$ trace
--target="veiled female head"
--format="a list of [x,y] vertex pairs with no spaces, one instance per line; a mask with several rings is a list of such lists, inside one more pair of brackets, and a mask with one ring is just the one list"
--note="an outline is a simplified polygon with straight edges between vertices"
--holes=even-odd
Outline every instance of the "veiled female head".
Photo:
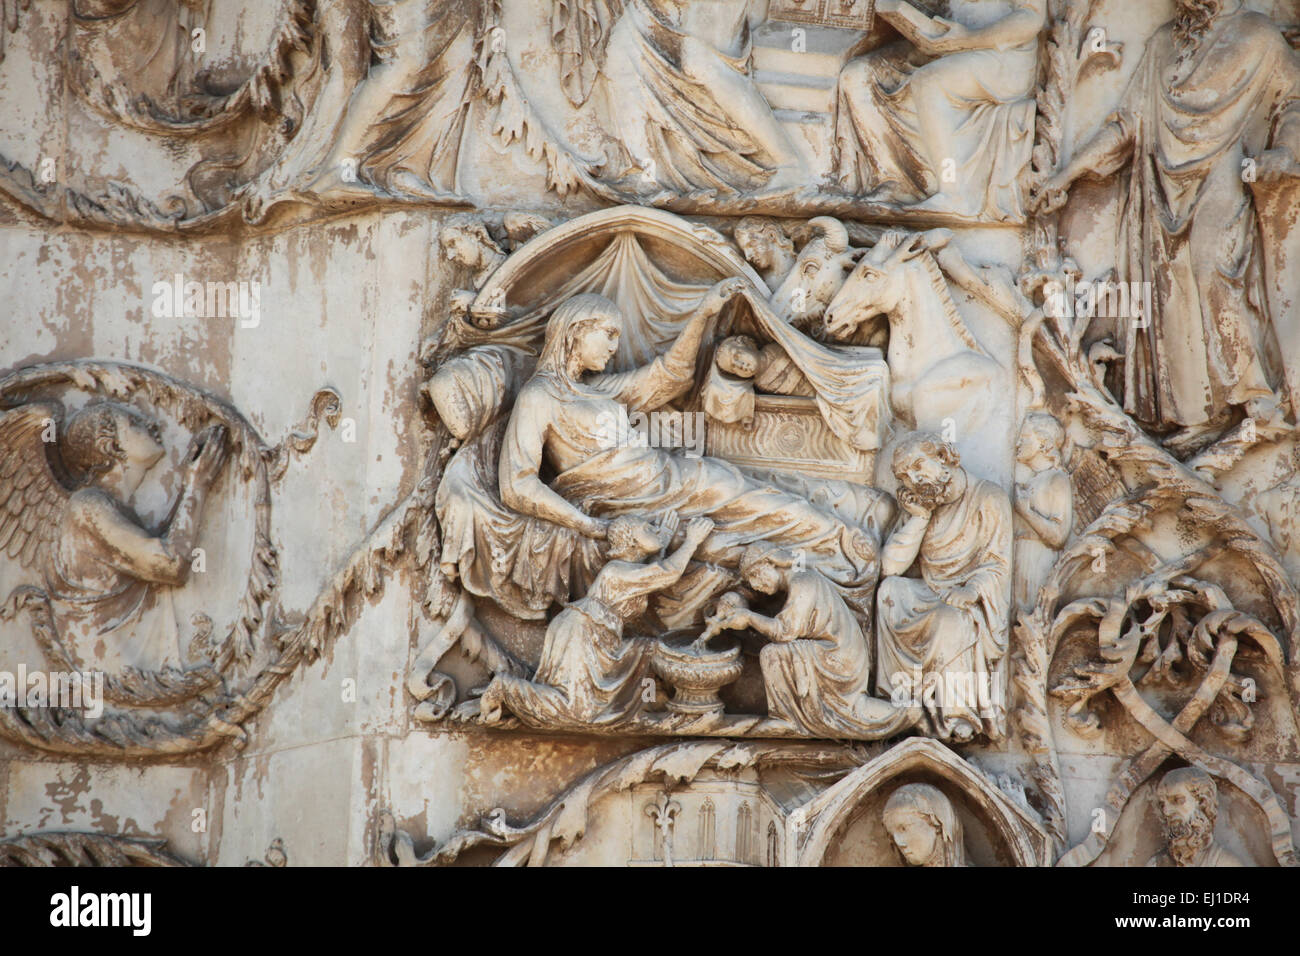
[[556,309],[547,326],[543,349],[538,364],[538,370],[556,372],[574,379],[580,378],[585,372],[602,372],[617,350],[623,324],[623,316],[617,305],[606,297],[597,294],[585,293],[571,297]]
[[887,800],[883,814],[885,827],[906,863],[911,866],[964,866],[965,862],[961,823],[950,801],[939,789],[928,784],[914,783],[899,787]]

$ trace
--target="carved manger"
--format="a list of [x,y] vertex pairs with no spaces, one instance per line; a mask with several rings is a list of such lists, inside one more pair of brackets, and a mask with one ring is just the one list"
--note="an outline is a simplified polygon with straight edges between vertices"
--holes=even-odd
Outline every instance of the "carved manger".
[[876,454],[855,449],[836,435],[825,422],[813,397],[759,394],[755,396],[754,417],[751,426],[708,420],[706,426],[705,452],[745,467],[791,471],[819,478],[847,480],[867,485],[871,484]]

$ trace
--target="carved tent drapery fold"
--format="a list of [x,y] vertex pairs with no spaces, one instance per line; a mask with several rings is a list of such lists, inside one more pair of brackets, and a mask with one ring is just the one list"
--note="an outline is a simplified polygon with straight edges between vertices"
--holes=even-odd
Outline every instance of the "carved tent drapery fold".
[[708,281],[697,283],[674,281],[647,254],[639,239],[630,232],[620,231],[591,263],[540,302],[536,309],[548,312],[568,298],[586,292],[598,293],[614,301],[624,313],[625,323],[618,350],[611,363],[613,371],[621,371],[650,362],[663,346],[671,342],[712,283]]
[[879,348],[843,346],[833,349],[820,345],[765,310],[759,309],[752,314],[760,329],[780,345],[813,387],[819,411],[832,431],[851,446],[862,451],[876,451],[883,446],[892,415],[890,405],[890,371]]
[[[666,211],[632,205],[621,205],[588,213],[558,225],[530,239],[487,279],[476,298],[470,312],[510,317],[509,321],[500,320],[500,327],[521,323],[526,312],[535,319],[542,318],[561,301],[553,291],[556,282],[547,279],[548,271],[561,276],[570,275],[566,260],[585,249],[592,260],[618,237],[625,234],[634,237],[643,253],[649,243],[671,247],[674,254],[673,272],[684,278],[669,280],[691,286],[690,276],[698,276],[698,284],[706,287],[724,276],[744,276],[765,298],[770,293],[765,282],[718,231]],[[669,267],[647,251],[644,258],[660,273]],[[571,287],[568,294],[599,289]],[[540,343],[544,322],[533,331]]]

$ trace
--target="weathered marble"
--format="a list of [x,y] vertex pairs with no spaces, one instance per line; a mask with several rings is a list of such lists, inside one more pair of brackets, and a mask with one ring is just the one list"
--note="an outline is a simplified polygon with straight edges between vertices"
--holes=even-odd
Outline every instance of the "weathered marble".
[[1283,0],[815,0],[215,0],[207,5],[100,0],[0,8],[0,725],[0,865],[71,865],[1294,866],[1300,813],[1300,371],[1300,13]]

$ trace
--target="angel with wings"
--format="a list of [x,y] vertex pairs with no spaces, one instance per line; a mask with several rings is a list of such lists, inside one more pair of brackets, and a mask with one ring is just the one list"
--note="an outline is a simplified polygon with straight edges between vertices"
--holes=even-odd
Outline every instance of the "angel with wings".
[[0,550],[41,576],[56,636],[81,667],[118,671],[127,666],[150,671],[182,664],[171,590],[187,581],[205,500],[225,461],[226,427],[214,424],[195,436],[181,465],[181,491],[162,530],[155,535],[131,509],[131,501],[147,474],[165,457],[158,424],[127,405],[107,401],[90,403],[69,417],[53,456],[60,410],[54,404],[30,403],[0,413]]

